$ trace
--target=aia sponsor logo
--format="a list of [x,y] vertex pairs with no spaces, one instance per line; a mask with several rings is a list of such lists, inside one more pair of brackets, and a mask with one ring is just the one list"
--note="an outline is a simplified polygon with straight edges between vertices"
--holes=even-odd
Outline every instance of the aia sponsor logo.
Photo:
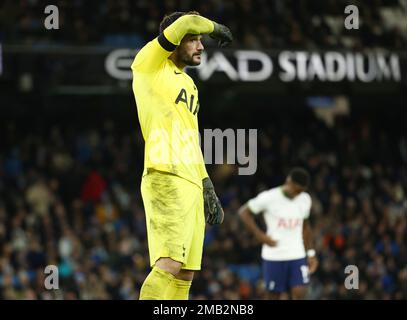
[[302,226],[302,219],[293,219],[289,218],[289,219],[284,218],[280,218],[278,221],[277,228],[286,229],[294,229],[298,227]]

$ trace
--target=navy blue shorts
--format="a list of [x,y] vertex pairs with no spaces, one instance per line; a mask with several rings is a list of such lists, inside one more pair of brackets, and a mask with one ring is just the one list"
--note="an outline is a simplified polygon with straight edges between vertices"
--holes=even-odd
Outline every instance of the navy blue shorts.
[[273,261],[263,260],[263,272],[266,288],[269,291],[278,293],[287,292],[293,287],[305,285],[309,283],[309,272],[307,260],[305,257],[300,259],[283,261]]

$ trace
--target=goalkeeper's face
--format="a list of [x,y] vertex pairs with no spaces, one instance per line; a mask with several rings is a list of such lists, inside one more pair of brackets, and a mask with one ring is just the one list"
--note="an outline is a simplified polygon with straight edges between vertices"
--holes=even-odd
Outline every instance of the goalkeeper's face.
[[203,37],[200,35],[186,35],[183,39],[180,44],[177,48],[179,60],[184,64],[188,66],[198,66],[201,62],[201,54],[204,49],[204,47],[201,41]]

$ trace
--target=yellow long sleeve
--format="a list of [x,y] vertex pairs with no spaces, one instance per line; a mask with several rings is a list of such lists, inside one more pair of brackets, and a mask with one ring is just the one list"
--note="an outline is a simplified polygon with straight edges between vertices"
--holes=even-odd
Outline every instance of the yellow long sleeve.
[[165,38],[175,46],[179,45],[183,38],[188,34],[208,34],[214,32],[214,23],[210,20],[204,17],[196,15],[184,15],[178,19],[164,30],[164,34]]
[[185,15],[179,18],[164,30],[163,34],[161,34],[153,40],[148,43],[140,50],[132,64],[131,68],[140,72],[154,72],[161,67],[164,62],[171,54],[181,42],[185,35],[190,34],[204,34],[213,32],[214,28],[214,23],[210,20],[201,16],[195,15]]

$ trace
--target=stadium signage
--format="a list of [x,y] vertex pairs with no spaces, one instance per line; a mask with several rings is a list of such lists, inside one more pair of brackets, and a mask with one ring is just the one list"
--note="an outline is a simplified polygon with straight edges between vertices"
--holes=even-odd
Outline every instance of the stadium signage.
[[118,49],[109,53],[106,58],[105,63],[105,67],[106,71],[110,76],[119,80],[132,80],[132,74],[130,69],[132,61],[134,60],[134,56],[137,54],[138,50],[137,51],[129,49]]
[[[214,51],[210,54],[203,52],[202,57],[202,62],[199,67],[187,69],[189,73],[195,73],[200,81],[209,81],[217,74],[223,74],[231,81],[254,82],[266,81],[270,79],[277,79],[282,82],[295,82],[318,81],[323,82],[358,81],[366,83],[378,81],[392,81],[397,82],[401,81],[401,71],[399,57],[396,53],[377,52],[361,53],[332,51],[320,52],[296,51],[283,51],[271,54],[265,52],[253,50],[237,50],[232,52]],[[107,57],[105,63],[106,71],[111,77],[121,80],[132,80],[130,66],[136,52],[129,49],[119,49],[111,52]]]
[[[198,75],[201,81],[208,81],[215,72],[224,72],[231,81],[264,81],[273,76],[273,65],[277,64],[275,72],[279,80],[283,82],[302,81],[314,81],[316,80],[326,82],[353,81],[357,80],[363,82],[381,81],[385,80],[396,81],[400,81],[401,77],[400,66],[398,56],[394,54],[387,55],[383,53],[369,53],[365,55],[358,53],[324,52],[323,53],[299,51],[282,51],[274,58],[260,51],[235,51],[234,54],[236,62],[236,66],[221,52],[216,52],[210,57],[203,55],[202,63],[198,70]],[[255,62],[261,67],[256,70],[250,70],[249,66],[250,62]]]

